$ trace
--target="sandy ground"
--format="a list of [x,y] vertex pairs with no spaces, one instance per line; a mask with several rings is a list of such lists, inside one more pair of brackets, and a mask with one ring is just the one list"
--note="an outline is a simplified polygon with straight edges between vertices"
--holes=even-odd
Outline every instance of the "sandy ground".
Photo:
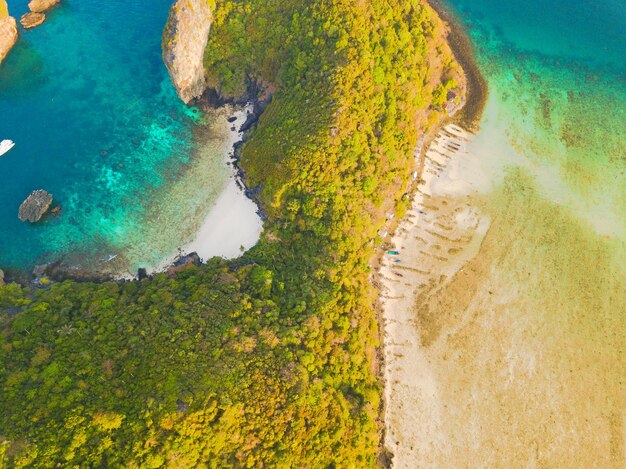
[[[230,259],[239,257],[258,242],[263,228],[262,220],[259,214],[257,205],[245,195],[242,184],[237,180],[236,170],[232,166],[231,173],[225,187],[213,205],[207,210],[207,214],[191,242],[181,246],[177,255],[163,260],[160,264],[149,271],[153,273],[165,270],[178,256],[195,252],[205,261],[216,256]],[[239,130],[247,118],[248,109],[244,108],[233,113],[231,117],[236,119],[230,124],[231,128],[225,147],[230,151],[224,155],[224,165],[232,160],[232,150],[236,142],[241,141],[242,135]]]
[[227,258],[236,258],[256,244],[262,231],[262,220],[256,213],[258,208],[254,202],[247,197],[238,185],[234,177],[228,184],[205,219],[195,239],[183,248],[183,252],[197,252],[202,259],[206,260],[216,256]]
[[427,151],[422,179],[411,210],[391,240],[398,255],[386,253],[379,274],[382,291],[386,385],[385,444],[392,454],[394,468],[536,467],[597,468],[626,468],[626,372],[626,302],[624,269],[615,258],[615,241],[604,241],[580,229],[563,211],[537,199],[526,189],[505,188],[498,198],[509,202],[495,209],[475,194],[488,181],[467,145],[473,137],[455,126],[446,127]]

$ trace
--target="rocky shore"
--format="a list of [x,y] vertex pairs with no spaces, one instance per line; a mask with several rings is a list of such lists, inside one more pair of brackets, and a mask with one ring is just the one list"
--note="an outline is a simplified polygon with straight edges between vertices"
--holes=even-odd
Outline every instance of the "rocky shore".
[[6,1],[7,0],[0,0],[0,65],[6,57],[17,41],[18,36],[17,23],[15,19],[9,15],[8,7]]
[[437,13],[441,19],[447,23],[448,27],[447,42],[455,57],[462,69],[467,83],[466,97],[467,99],[457,115],[455,120],[463,127],[469,131],[476,132],[485,107],[488,94],[487,83],[477,65],[473,46],[467,33],[457,18],[441,0],[429,0],[429,4]]
[[203,59],[212,23],[212,13],[206,0],[178,0],[171,7],[168,20],[163,33],[162,44],[163,59],[179,96],[183,102],[188,103],[193,99],[201,96],[206,89]]

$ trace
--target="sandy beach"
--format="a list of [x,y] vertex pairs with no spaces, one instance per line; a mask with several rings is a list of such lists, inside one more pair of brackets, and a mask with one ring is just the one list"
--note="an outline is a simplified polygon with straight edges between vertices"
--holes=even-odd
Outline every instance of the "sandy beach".
[[384,313],[384,324],[386,423],[386,446],[394,455],[394,467],[415,467],[418,462],[429,466],[435,462],[429,456],[433,445],[445,446],[446,442],[442,431],[444,409],[439,394],[439,383],[424,344],[432,339],[423,335],[418,325],[419,318],[415,313],[423,298],[445,287],[462,267],[476,255],[489,226],[489,221],[463,197],[453,198],[468,191],[473,181],[460,179],[457,166],[463,157],[468,158],[467,142],[471,135],[456,125],[448,125],[438,134],[425,153],[422,175],[412,202],[412,207],[392,238],[392,247],[384,256],[379,275],[383,288],[381,301]]
[[248,115],[250,108],[246,107],[226,114],[218,114],[212,118],[228,120],[228,135],[221,145],[225,149],[223,163],[229,173],[228,178],[215,201],[210,207],[197,207],[201,211],[206,213],[197,227],[192,240],[180,246],[179,251],[147,271],[150,273],[161,272],[171,265],[177,257],[196,252],[204,262],[213,257],[222,257],[226,259],[236,258],[255,245],[259,239],[263,228],[257,205],[245,193],[243,185],[233,164],[234,145],[244,137],[240,130]]
[[195,252],[204,260],[217,256],[229,259],[238,257],[257,243],[263,229],[262,222],[257,205],[245,194],[243,182],[239,181],[237,171],[233,164],[233,154],[235,144],[242,140],[243,136],[240,130],[251,110],[248,106],[236,111],[229,117],[231,121],[230,133],[227,147],[231,150],[225,155],[224,164],[229,164],[230,175],[227,184],[214,204],[209,210],[193,240],[181,248],[181,252],[185,254]]
[[620,251],[619,233],[613,236],[584,223],[585,213],[573,215],[565,208],[536,194],[546,184],[532,175],[538,171],[497,167],[493,160],[507,151],[500,142],[473,136],[457,126],[445,126],[425,153],[423,174],[410,211],[395,232],[378,273],[382,297],[385,363],[385,447],[393,454],[392,465],[397,468],[502,467],[535,467],[618,468],[626,465],[626,389],[623,382],[626,297],[623,293],[624,265],[614,253]]

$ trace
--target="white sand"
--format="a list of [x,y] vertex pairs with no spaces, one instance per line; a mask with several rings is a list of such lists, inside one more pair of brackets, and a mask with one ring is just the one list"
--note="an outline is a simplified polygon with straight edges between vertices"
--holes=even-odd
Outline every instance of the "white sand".
[[[263,229],[263,225],[257,205],[246,196],[234,167],[230,166],[230,174],[229,179],[223,190],[213,205],[208,211],[193,240],[181,246],[178,253],[165,259],[149,272],[154,273],[163,271],[173,263],[179,256],[196,252],[204,262],[213,257],[222,257],[226,259],[231,259],[239,257],[258,242]],[[231,130],[225,147],[229,150],[224,155],[224,165],[233,162],[233,146],[242,139],[242,134],[239,130],[246,119],[251,108],[247,107],[233,113],[232,117],[237,119],[228,125],[236,130]]]
[[393,248],[399,255],[385,254],[379,273],[380,282],[383,286],[381,298],[384,323],[386,426],[385,446],[394,454],[393,467],[404,468],[428,467],[435,462],[429,458],[434,446],[445,447],[446,443],[441,421],[444,411],[435,371],[431,364],[416,322],[416,299],[420,294],[443,288],[464,265],[476,255],[489,226],[489,220],[465,201],[463,195],[474,190],[475,173],[470,180],[460,179],[459,165],[466,165],[473,157],[466,151],[469,134],[455,126],[446,126],[427,149],[420,183],[409,212],[392,239]]
[[181,250],[186,253],[195,252],[204,260],[217,256],[228,258],[237,258],[245,251],[254,246],[258,241],[263,228],[262,221],[258,214],[256,204],[245,195],[233,177],[218,199],[205,219],[195,239]]

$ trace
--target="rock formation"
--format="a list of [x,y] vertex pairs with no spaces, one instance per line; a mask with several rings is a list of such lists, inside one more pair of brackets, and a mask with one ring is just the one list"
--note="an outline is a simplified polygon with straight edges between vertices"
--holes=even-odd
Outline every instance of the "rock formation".
[[61,0],[33,0],[29,2],[28,6],[31,12],[38,13],[42,13],[48,10],[58,4]]
[[0,268],[0,287],[6,284],[4,280],[5,276],[3,271]]
[[15,44],[18,36],[17,23],[15,19],[9,15],[6,0],[0,0],[0,64]]
[[32,223],[39,221],[44,214],[48,211],[52,203],[53,196],[44,190],[34,190],[20,206],[19,209],[18,216],[21,221],[28,221]]
[[30,29],[40,25],[45,21],[46,17],[45,13],[31,12],[26,13],[20,18],[20,22],[25,29]]
[[180,98],[186,103],[197,97],[201,96],[206,87],[203,62],[204,53],[212,23],[212,15],[207,0],[177,0],[170,9],[168,21],[163,34],[162,48],[164,61],[172,81]]

